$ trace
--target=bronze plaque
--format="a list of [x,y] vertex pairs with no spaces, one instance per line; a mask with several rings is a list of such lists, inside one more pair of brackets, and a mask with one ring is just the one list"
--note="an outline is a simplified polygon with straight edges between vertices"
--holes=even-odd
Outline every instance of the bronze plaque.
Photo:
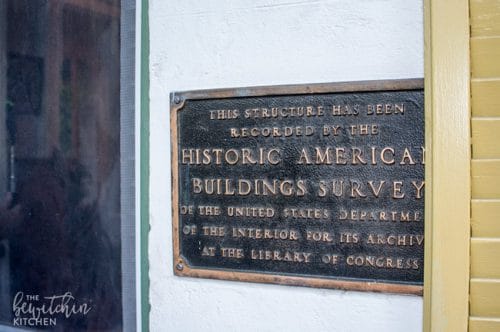
[[423,281],[424,215],[424,104],[423,81],[419,79],[322,84],[193,91],[171,93],[171,119],[172,141],[174,270],[176,275],[321,287],[421,294]]

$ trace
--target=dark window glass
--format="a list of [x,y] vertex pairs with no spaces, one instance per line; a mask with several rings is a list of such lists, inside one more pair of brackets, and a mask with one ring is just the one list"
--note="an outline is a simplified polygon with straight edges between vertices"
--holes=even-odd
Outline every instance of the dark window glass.
[[120,0],[0,0],[0,326],[16,326],[24,328],[60,331],[122,331],[122,315],[120,165]]

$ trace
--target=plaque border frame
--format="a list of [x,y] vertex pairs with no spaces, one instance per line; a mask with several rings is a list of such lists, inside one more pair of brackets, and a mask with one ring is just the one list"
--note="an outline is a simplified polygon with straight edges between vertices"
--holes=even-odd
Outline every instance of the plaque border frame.
[[413,295],[423,295],[424,284],[420,285],[391,282],[379,282],[351,280],[347,278],[330,279],[320,276],[295,276],[284,274],[242,271],[214,268],[201,268],[189,266],[180,252],[179,223],[179,195],[178,191],[179,179],[178,154],[178,133],[177,126],[178,112],[183,109],[186,100],[216,99],[267,96],[279,96],[313,94],[355,92],[413,90],[424,90],[424,79],[418,78],[408,79],[380,80],[306,84],[263,86],[182,91],[170,93],[170,126],[171,148],[171,172],[172,218],[173,252],[173,269],[176,276],[248,282],[276,284],[282,285],[362,291],[406,294]]

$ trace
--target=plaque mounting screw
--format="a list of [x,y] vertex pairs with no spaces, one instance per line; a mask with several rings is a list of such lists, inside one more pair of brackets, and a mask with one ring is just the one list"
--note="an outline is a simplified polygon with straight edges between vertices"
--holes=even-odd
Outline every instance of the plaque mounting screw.
[[184,267],[182,263],[178,263],[176,266],[176,269],[180,271],[182,271]]
[[174,102],[175,104],[179,104],[181,102],[181,98],[179,96],[175,96],[174,98]]

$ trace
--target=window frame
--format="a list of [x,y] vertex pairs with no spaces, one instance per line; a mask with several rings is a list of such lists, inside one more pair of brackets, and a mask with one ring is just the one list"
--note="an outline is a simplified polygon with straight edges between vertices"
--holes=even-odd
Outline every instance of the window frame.
[[444,0],[424,0],[425,100],[426,117],[425,121],[427,160],[425,172],[426,183],[425,222],[424,311],[424,331],[468,331],[468,318],[470,223],[470,198],[471,194],[470,163],[471,150],[470,143],[470,101],[469,0],[448,1]]
[[[123,331],[149,331],[149,299],[148,256],[149,208],[149,29],[148,0],[121,0],[120,33],[120,156],[121,181],[120,197],[121,207],[121,232],[122,246],[121,251],[122,285],[122,313]],[[31,329],[4,324],[0,321],[0,327],[6,331],[31,331]],[[128,152],[124,157],[123,150]],[[128,210],[124,214],[124,206]]]

